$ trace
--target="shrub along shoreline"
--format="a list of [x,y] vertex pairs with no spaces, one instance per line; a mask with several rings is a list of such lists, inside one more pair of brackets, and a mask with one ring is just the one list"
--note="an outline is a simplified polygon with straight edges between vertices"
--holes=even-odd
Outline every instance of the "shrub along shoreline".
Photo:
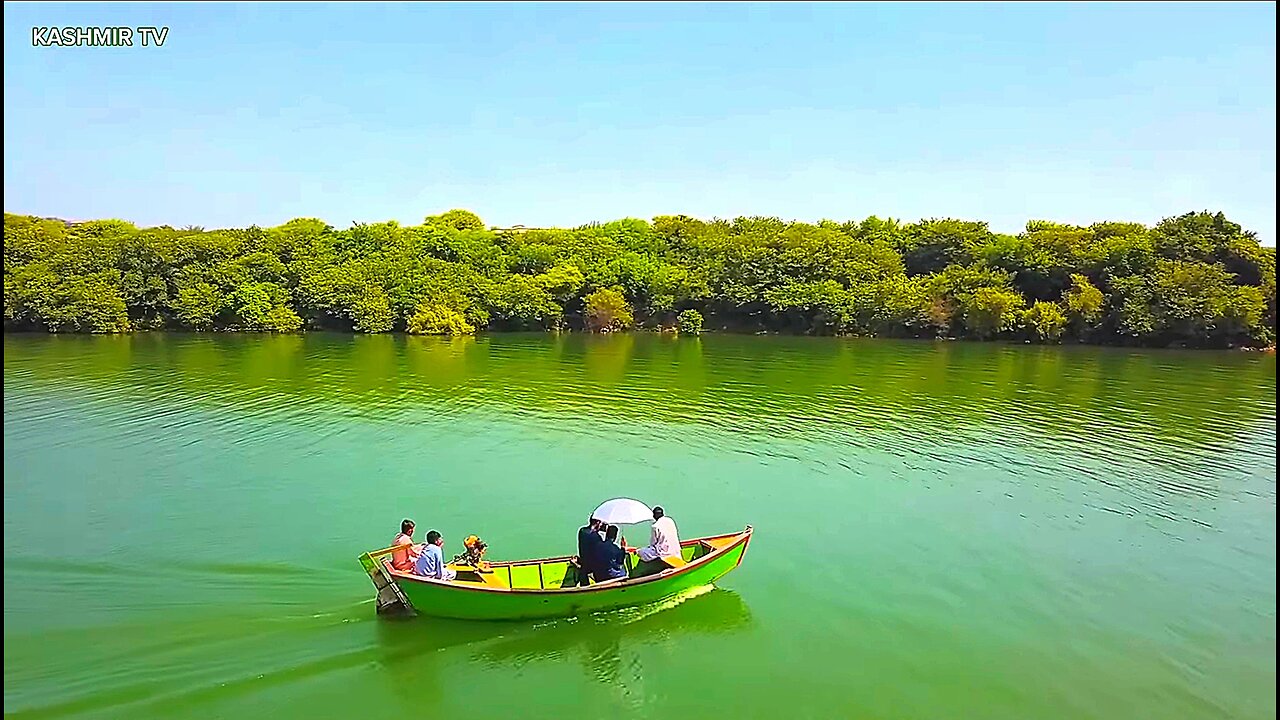
[[296,219],[278,227],[216,230],[137,227],[120,219],[76,223],[6,213],[4,231],[4,330],[108,333],[163,329],[292,332],[320,328],[368,333],[469,334],[482,330],[622,330],[639,327],[699,333],[707,317],[713,327],[729,331],[1196,347],[1265,347],[1274,343],[1276,324],[1275,251],[1220,213],[1196,212],[1166,219],[1149,228],[1137,223],[1105,222],[1083,227],[1032,220],[1018,236],[993,233],[984,222],[944,219],[907,223],[870,217],[863,221],[804,223],[761,217],[705,221],[683,216],[620,220],[570,229],[488,228],[474,213],[454,209],[411,227],[389,222],[336,229],[317,219]]

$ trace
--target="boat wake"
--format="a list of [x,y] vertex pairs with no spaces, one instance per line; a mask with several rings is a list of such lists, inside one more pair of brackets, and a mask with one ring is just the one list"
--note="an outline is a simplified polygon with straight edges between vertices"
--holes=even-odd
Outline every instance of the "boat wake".
[[715,590],[715,585],[708,584],[687,589],[668,598],[646,605],[628,608],[632,616],[625,619],[627,623],[638,622],[659,613],[675,608],[691,599],[705,595]]

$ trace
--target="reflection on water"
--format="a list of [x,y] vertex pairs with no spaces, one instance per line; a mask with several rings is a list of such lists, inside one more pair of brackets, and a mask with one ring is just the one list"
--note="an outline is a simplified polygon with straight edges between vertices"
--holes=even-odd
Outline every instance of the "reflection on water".
[[540,335],[449,339],[393,336],[211,336],[158,334],[114,337],[6,337],[6,376],[77,388],[89,399],[118,399],[126,387],[134,400],[178,398],[199,406],[235,405],[241,411],[277,415],[301,412],[295,401],[331,403],[355,417],[397,419],[426,407],[441,413],[480,407],[540,416],[582,415],[718,426],[727,423],[757,434],[842,435],[851,443],[933,445],[949,437],[1006,432],[1047,444],[1110,440],[1134,447],[1157,441],[1167,453],[1228,443],[1242,425],[1274,411],[1265,400],[1274,393],[1274,356],[1072,347],[1053,348],[961,343],[896,342],[797,338]]
[[[6,336],[4,385],[5,713],[17,717],[557,717],[586,707],[630,717],[1275,717],[1275,357],[1252,354],[802,338],[501,335],[454,339],[343,335],[259,336],[155,334],[114,337]],[[451,549],[470,532],[484,536],[496,560],[572,553],[577,528],[591,507],[614,495],[635,495],[667,506],[687,537],[757,527],[749,557],[718,588],[673,604],[539,624],[377,619],[357,554],[388,542],[405,515],[443,531]]]
[[636,644],[655,644],[678,645],[688,633],[727,633],[747,628],[751,622],[750,612],[741,597],[733,592],[708,586],[692,590],[680,596],[651,606],[631,608],[550,623],[513,638],[485,645],[474,656],[488,664],[518,667],[547,660],[573,659],[580,663],[585,674],[606,685],[632,687],[643,680],[643,668],[629,652]]
[[[442,652],[463,648],[473,661],[490,668],[518,671],[533,665],[574,662],[584,676],[620,694],[620,698],[640,691],[646,679],[645,667],[636,651],[643,646],[663,645],[674,651],[692,635],[732,633],[751,627],[750,611],[739,593],[707,586],[655,604],[533,624],[526,622],[471,622],[425,617],[393,619],[384,618],[377,621],[378,661],[393,686],[414,688],[416,692],[444,692],[448,689],[440,684]],[[451,657],[442,662],[457,662]]]
[[[1249,354],[1007,346],[990,344],[862,341],[816,338],[524,335],[454,338],[325,335],[245,336],[157,334],[114,337],[6,337],[6,381],[43,390],[6,401],[6,412],[22,412],[27,401],[42,407],[52,390],[75,393],[76,402],[118,409],[127,404],[152,406],[154,412],[118,429],[144,441],[148,433],[199,433],[197,410],[235,409],[238,444],[265,445],[278,440],[288,422],[307,422],[317,453],[361,420],[394,424],[443,422],[462,413],[504,424],[515,419],[554,427],[589,419],[578,432],[650,446],[679,435],[681,443],[711,450],[810,459],[810,448],[891,453],[910,471],[936,463],[1041,464],[1050,457],[1073,482],[1108,483],[1117,456],[1131,468],[1120,485],[1127,499],[1099,509],[1129,515],[1145,513],[1182,519],[1174,495],[1220,496],[1219,454],[1242,443],[1251,453],[1270,454],[1271,446],[1255,443],[1253,433],[1275,421],[1275,357]],[[654,440],[654,426],[669,426],[667,439]],[[55,436],[41,439],[52,449],[63,441]],[[1019,453],[991,453],[993,447],[1018,448]],[[834,458],[848,472],[858,469]]]

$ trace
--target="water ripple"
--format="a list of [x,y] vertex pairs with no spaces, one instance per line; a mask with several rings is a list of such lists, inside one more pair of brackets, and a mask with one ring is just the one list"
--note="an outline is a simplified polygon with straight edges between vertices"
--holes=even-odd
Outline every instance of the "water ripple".
[[[503,687],[485,710],[510,716],[521,692],[546,683],[626,716],[678,716],[709,696],[719,713],[1020,717],[1264,717],[1274,715],[1276,385],[1274,356],[797,338],[515,335],[459,339],[311,335],[282,337],[170,335],[95,338],[5,336],[5,700],[6,716],[239,717],[278,714],[465,714],[473,697],[458,687]],[[612,495],[637,495],[669,506],[686,535],[758,527],[749,557],[723,588],[662,607],[536,624],[391,623],[375,619],[356,554],[386,542],[405,515],[442,530],[453,548],[464,534],[480,532],[502,558],[570,552],[574,530],[594,503]],[[429,709],[387,689],[406,687],[440,705]],[[720,688],[697,682],[711,668],[735,681]],[[799,709],[776,705],[779,686]]]

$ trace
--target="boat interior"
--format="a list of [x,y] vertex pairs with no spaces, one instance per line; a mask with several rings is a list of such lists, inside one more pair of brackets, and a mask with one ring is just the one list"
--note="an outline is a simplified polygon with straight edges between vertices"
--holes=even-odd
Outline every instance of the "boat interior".
[[[523,590],[550,590],[578,587],[578,569],[571,556],[546,559],[488,563],[488,568],[481,569],[466,565],[448,564],[457,574],[452,584]],[[643,562],[633,552],[627,553],[626,564],[629,580],[658,573],[667,569],[692,563],[720,548],[733,544],[740,536],[741,532],[727,535],[687,540],[681,543],[681,558],[668,558],[663,561]],[[414,576],[392,570],[389,564],[390,552],[394,548],[388,548],[380,559],[392,575],[409,578]],[[588,585],[601,584],[589,580]],[[623,581],[612,580],[605,583]]]

